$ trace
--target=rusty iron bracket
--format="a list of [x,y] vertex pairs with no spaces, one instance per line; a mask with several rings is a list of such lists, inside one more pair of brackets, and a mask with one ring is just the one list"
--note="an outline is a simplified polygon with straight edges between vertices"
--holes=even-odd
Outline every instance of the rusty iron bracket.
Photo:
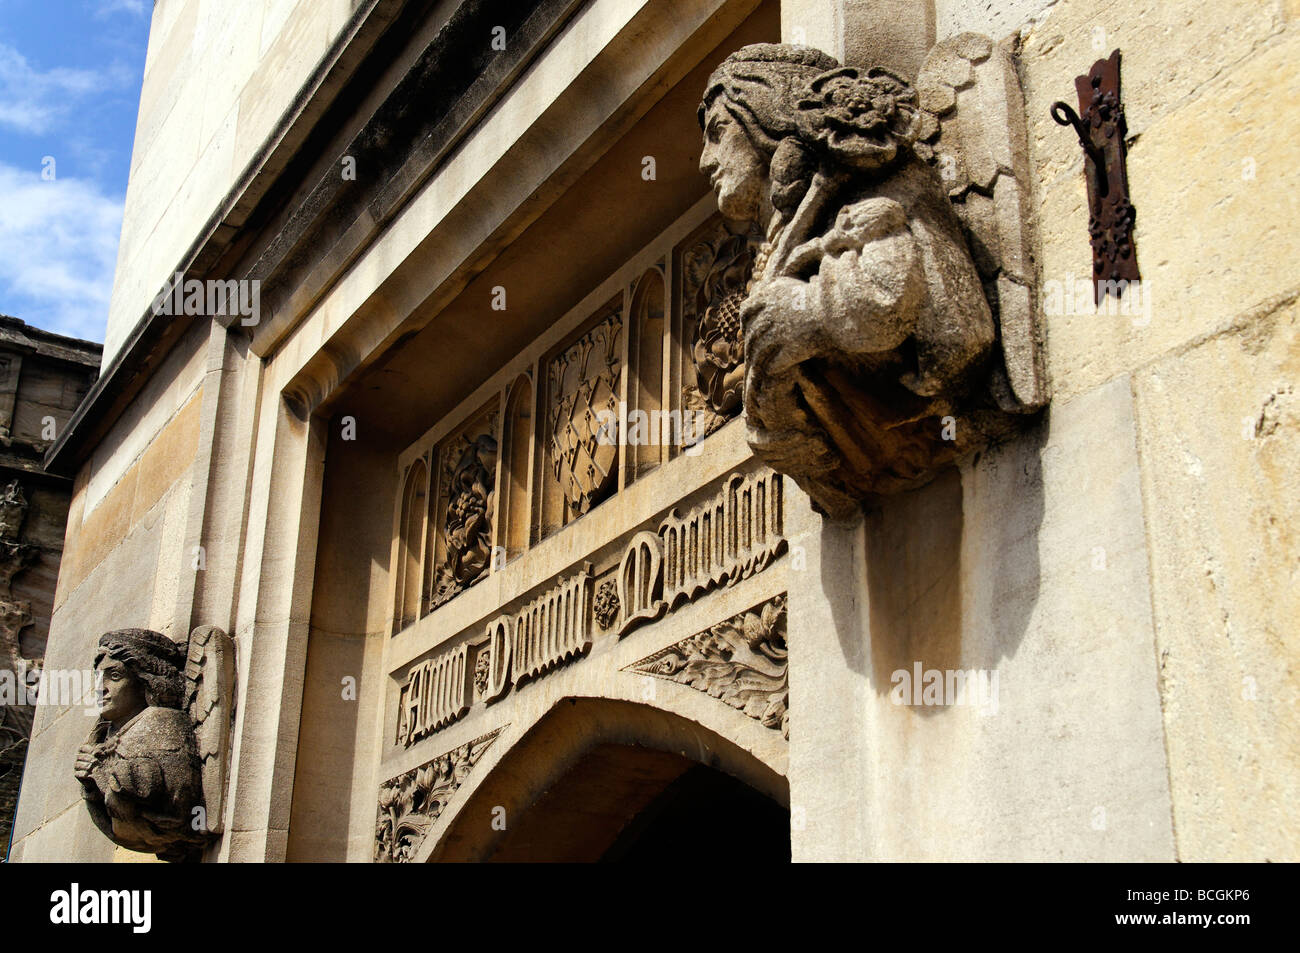
[[1129,196],[1126,163],[1126,123],[1120,84],[1120,52],[1117,48],[1108,59],[1096,61],[1087,74],[1077,77],[1075,81],[1081,116],[1063,101],[1051,105],[1050,114],[1059,125],[1072,126],[1084,151],[1090,211],[1089,232],[1093,255],[1093,274],[1096,304],[1100,304],[1105,294],[1113,290],[1117,297],[1129,282],[1140,280],[1133,240],[1133,230],[1136,213]]

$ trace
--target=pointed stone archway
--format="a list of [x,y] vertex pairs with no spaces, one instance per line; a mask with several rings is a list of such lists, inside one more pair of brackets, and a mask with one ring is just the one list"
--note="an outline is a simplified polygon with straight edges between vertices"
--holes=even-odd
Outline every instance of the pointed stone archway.
[[646,860],[662,855],[666,834],[672,833],[677,843],[689,843],[727,831],[727,843],[750,859],[789,860],[788,786],[785,777],[758,757],[697,722],[647,704],[599,698],[571,697],[562,699],[530,728],[511,739],[509,727],[477,764],[429,832],[414,859],[429,861],[553,861]]

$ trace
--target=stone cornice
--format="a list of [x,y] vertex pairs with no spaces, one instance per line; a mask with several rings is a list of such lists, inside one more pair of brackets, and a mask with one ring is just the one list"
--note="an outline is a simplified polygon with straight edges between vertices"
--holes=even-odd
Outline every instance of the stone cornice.
[[[295,318],[324,293],[470,128],[514,80],[580,4],[579,0],[545,0],[503,8],[486,0],[465,0],[452,13],[353,137],[344,132],[359,107],[385,79],[385,73],[440,5],[434,0],[364,0],[263,145],[175,268],[188,278],[235,277],[261,280],[270,298],[263,312],[277,316],[256,331],[253,352],[265,355],[292,329]],[[138,392],[190,324],[146,311],[46,456],[47,469],[70,475],[116,417],[117,411]],[[506,52],[449,88],[448,71],[476,69],[464,38],[479,31],[485,36],[503,22],[518,24]],[[319,173],[318,159],[329,154],[355,157],[365,173],[346,181],[332,162],[327,173]],[[251,255],[259,237],[274,227],[276,236]]]

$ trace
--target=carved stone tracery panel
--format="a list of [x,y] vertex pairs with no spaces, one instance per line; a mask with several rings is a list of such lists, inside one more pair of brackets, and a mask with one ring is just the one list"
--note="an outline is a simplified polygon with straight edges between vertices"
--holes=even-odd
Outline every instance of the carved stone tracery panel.
[[612,415],[617,420],[622,367],[621,340],[623,325],[621,309],[605,317],[550,360],[548,368],[548,426],[547,447],[552,477],[557,483],[563,498],[562,524],[584,514],[617,489],[619,452],[617,433],[601,426]]
[[492,558],[497,460],[497,412],[486,409],[438,449],[438,483],[434,549],[435,557],[430,606],[436,608],[486,575]]

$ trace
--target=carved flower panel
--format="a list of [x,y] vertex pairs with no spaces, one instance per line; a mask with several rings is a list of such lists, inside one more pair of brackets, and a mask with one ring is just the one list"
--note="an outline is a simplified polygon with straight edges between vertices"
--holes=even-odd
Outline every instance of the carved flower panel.
[[763,237],[755,224],[730,222],[720,216],[713,216],[676,249],[683,336],[690,357],[683,376],[683,406],[700,414],[704,423],[699,429],[702,434],[710,433],[742,411],[744,376],[744,345],[740,309],[749,289],[754,265]]

